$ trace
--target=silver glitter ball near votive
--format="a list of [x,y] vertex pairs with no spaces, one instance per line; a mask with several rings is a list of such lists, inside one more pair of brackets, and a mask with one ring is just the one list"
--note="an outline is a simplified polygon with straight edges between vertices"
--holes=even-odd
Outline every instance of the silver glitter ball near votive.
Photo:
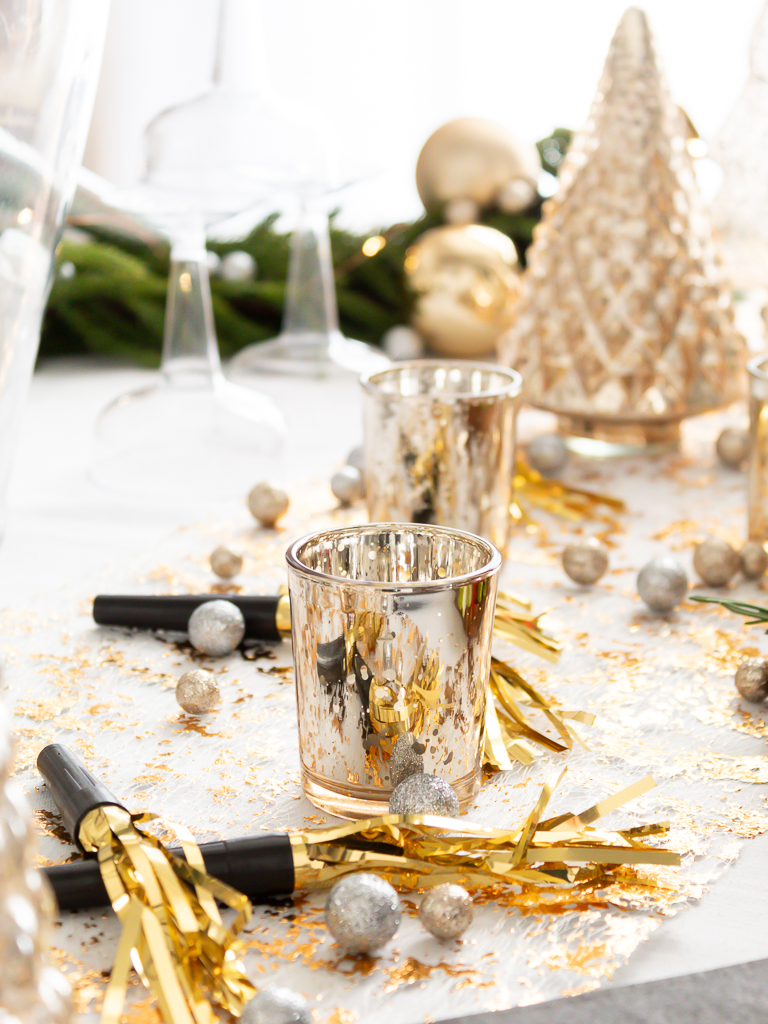
[[747,659],[738,666],[734,679],[737,690],[747,700],[758,703],[768,699],[768,661],[758,657],[753,657]]
[[439,939],[449,939],[458,938],[471,924],[473,917],[473,907],[470,895],[463,887],[453,884],[443,884],[429,890],[423,898],[419,908],[419,918],[428,931]]
[[346,460],[346,464],[358,470],[363,474],[365,467],[365,450],[364,446],[360,445],[351,450]]
[[741,570],[747,579],[757,579],[763,576],[768,566],[768,555],[763,544],[758,541],[752,540],[746,542],[739,551],[739,555],[741,563]]
[[288,510],[290,501],[286,492],[266,482],[262,482],[256,485],[249,493],[247,499],[248,508],[256,520],[266,527],[274,527],[278,521]]
[[732,546],[722,539],[714,537],[709,537],[696,547],[693,557],[693,567],[704,583],[713,586],[725,586],[741,568],[741,560],[738,553]]
[[330,483],[331,489],[335,497],[344,505],[350,505],[363,498],[365,492],[363,476],[360,470],[351,465],[346,465],[332,475]]
[[298,993],[286,988],[269,986],[255,995],[245,1006],[239,1018],[240,1024],[313,1024],[308,1001]]
[[209,561],[212,571],[218,576],[223,579],[231,579],[242,571],[243,564],[243,558],[223,545],[220,545],[214,549],[210,556]]
[[569,451],[562,437],[556,434],[545,434],[535,438],[528,443],[526,451],[529,462],[533,468],[546,475],[556,473],[563,469],[569,457]]
[[229,601],[223,599],[207,601],[197,607],[190,617],[188,624],[188,638],[193,647],[202,653],[213,656],[221,656],[229,654],[237,648],[245,635],[245,621],[242,613],[236,605]]
[[371,874],[346,875],[332,887],[325,908],[325,920],[328,928],[336,941],[349,953],[371,953],[385,944],[392,938],[400,924],[401,912],[399,897],[394,888],[381,877]]
[[563,569],[570,578],[580,585],[590,585],[598,581],[606,572],[609,562],[608,550],[597,538],[590,538],[586,540],[569,544],[563,549],[562,560]]
[[726,466],[733,469],[739,469],[746,460],[749,454],[749,435],[745,430],[734,428],[726,428],[719,435],[716,442],[716,452],[721,462]]
[[639,595],[651,610],[660,613],[670,612],[682,602],[688,592],[688,579],[686,573],[676,560],[667,555],[648,562],[640,572],[637,579],[637,588]]
[[458,817],[460,813],[458,797],[448,782],[434,775],[420,773],[407,776],[394,790],[389,801],[389,813],[403,815],[428,814],[450,817]]
[[412,732],[407,732],[397,737],[390,757],[389,768],[390,782],[393,789],[397,788],[405,779],[412,775],[424,773],[423,746],[417,742]]
[[184,711],[194,715],[204,714],[210,711],[219,699],[220,694],[217,682],[212,673],[201,669],[194,669],[183,674],[177,682],[175,694],[178,703]]

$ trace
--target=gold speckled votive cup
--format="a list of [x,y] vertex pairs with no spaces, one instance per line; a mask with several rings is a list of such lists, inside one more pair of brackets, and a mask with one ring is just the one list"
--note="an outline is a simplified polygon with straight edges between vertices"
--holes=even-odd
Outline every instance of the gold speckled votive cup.
[[302,782],[307,797],[319,808],[342,817],[361,818],[387,813],[391,789],[389,763],[393,745],[401,734],[410,733],[427,773],[439,775],[452,785],[464,810],[480,787],[485,708],[500,554],[490,542],[472,534],[432,525],[382,523],[319,532],[293,543],[287,553]]

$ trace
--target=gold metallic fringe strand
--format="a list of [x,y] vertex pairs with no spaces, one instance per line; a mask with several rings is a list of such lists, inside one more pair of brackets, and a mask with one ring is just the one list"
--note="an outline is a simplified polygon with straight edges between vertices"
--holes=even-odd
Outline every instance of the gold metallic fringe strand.
[[539,620],[542,614],[534,615],[530,603],[499,590],[497,597],[493,631],[497,638],[508,641],[524,649],[553,662],[556,661],[561,651],[561,646],[555,639],[543,632],[539,626]]
[[[291,835],[297,888],[323,888],[346,874],[362,871],[376,872],[401,888],[412,889],[451,882],[475,889],[499,884],[524,885],[580,884],[599,878],[620,885],[638,884],[629,866],[645,864],[679,866],[680,854],[645,844],[640,837],[663,834],[670,828],[667,822],[610,832],[590,828],[591,823],[656,786],[650,775],[578,814],[567,813],[542,820],[547,805],[565,770],[555,783],[547,783],[531,812],[510,831],[477,825],[462,820],[428,815],[389,815],[334,827],[325,826]],[[647,877],[642,884],[655,885]]]
[[525,506],[532,506],[574,522],[580,522],[594,517],[598,507],[602,505],[614,512],[623,513],[626,507],[623,501],[610,496],[566,485],[560,481],[547,479],[529,465],[522,456],[518,456],[514,481],[514,490],[515,498],[509,510],[514,521],[524,523],[534,522]]
[[[131,965],[135,968],[145,986],[154,992],[166,1024],[215,1024],[217,1018],[210,1001],[237,1016],[256,990],[245,975],[239,958],[244,948],[236,936],[250,917],[252,907],[245,896],[206,874],[199,848],[186,828],[173,826],[187,861],[166,851],[158,840],[136,826],[156,819],[155,814],[131,815],[124,809],[109,805],[88,812],[81,824],[78,837],[85,850],[97,854],[102,879],[111,903],[123,926],[115,961],[102,1007],[102,1024],[118,1024],[123,1010]],[[222,924],[216,899],[237,911],[237,917],[229,929]]]

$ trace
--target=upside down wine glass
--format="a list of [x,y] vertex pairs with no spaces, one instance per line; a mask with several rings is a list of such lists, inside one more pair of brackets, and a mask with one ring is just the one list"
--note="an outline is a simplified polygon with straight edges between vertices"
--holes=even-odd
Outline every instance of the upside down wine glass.
[[161,370],[158,382],[149,388],[119,397],[102,412],[96,426],[96,453],[91,475],[101,484],[124,491],[151,491],[153,496],[179,497],[204,491],[218,495],[243,492],[253,480],[274,474],[285,434],[283,417],[271,399],[255,390],[227,380],[222,373],[214,326],[205,241],[209,230],[221,231],[233,217],[250,211],[256,219],[260,205],[280,190],[318,177],[316,166],[322,155],[307,123],[291,107],[266,98],[265,89],[254,87],[253,69],[261,64],[254,57],[260,26],[251,16],[257,9],[241,0],[224,0],[220,8],[213,87],[201,96],[164,111],[152,121],[145,132],[146,172],[140,187],[122,194],[123,206],[161,230],[172,243]]

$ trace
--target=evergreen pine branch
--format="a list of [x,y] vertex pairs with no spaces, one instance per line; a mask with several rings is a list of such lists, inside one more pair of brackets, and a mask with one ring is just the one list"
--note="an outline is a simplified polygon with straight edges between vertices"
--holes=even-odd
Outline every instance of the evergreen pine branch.
[[[703,596],[693,596],[691,600],[702,603],[710,603],[720,605],[735,614],[749,617],[745,623],[748,626],[768,623],[768,607],[724,599],[715,598]],[[768,634],[768,627],[766,631]]]

